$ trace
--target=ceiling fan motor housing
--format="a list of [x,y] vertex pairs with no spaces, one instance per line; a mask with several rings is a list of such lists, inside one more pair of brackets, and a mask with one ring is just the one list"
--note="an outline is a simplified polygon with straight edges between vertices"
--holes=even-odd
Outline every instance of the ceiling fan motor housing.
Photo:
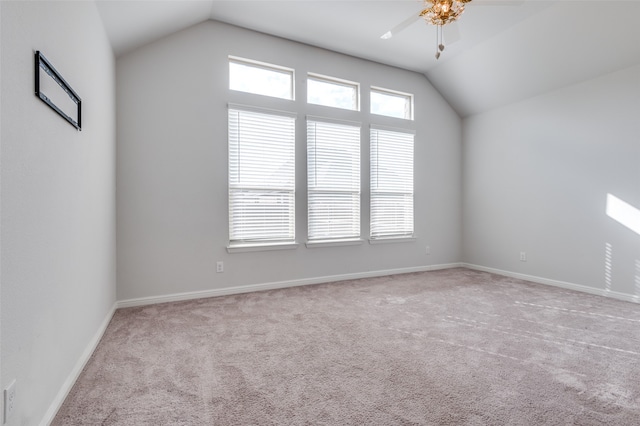
[[421,11],[419,15],[429,24],[438,26],[442,26],[455,21],[461,16],[464,11],[464,5],[473,0],[425,0],[425,3],[428,7]]

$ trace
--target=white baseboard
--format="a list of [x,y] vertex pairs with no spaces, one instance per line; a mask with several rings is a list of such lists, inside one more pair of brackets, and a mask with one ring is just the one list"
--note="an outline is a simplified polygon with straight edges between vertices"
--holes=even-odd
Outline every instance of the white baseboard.
[[464,266],[460,263],[453,263],[449,264],[445,264],[403,268],[363,272],[319,277],[249,285],[230,287],[192,292],[180,293],[123,300],[117,302],[117,308],[124,308],[179,301],[221,296],[284,288],[325,283],[357,279],[392,275],[416,272],[420,272],[454,268]]
[[471,269],[523,280],[556,287],[612,298],[619,300],[637,303],[640,303],[640,296],[633,295],[625,293],[590,287],[578,284],[534,276],[518,273],[466,263],[461,263],[461,266],[467,268]]
[[117,308],[117,303],[114,303],[95,334],[88,344],[71,372],[60,389],[56,397],[51,404],[39,426],[48,426],[53,420],[76,381],[94,352],[98,344],[102,338]]

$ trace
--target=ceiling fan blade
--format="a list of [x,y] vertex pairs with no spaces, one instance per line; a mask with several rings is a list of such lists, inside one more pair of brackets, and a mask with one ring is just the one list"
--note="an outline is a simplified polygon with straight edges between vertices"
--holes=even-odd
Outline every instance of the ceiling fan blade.
[[[380,39],[389,39],[396,35],[421,18],[420,13],[424,11],[420,11],[413,14],[390,30],[381,35]],[[523,4],[525,0],[475,0],[475,2],[471,0],[468,4],[488,6],[504,5],[519,6]],[[455,43],[455,42],[460,40],[460,34],[459,29],[457,26],[457,21],[445,27],[452,27],[448,32],[448,40],[449,44]]]
[[419,11],[418,13],[414,13],[408,18],[403,21],[385,33],[379,38],[383,39],[389,39],[397,34],[415,22],[420,19]]

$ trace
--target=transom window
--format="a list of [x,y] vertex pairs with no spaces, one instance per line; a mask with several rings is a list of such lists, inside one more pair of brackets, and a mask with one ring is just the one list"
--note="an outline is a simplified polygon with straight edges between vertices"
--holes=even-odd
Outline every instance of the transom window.
[[291,100],[294,100],[294,70],[279,66],[235,57],[229,57],[229,89],[267,96]]
[[350,110],[359,110],[359,84],[354,82],[309,73],[307,81],[307,101],[308,103]]
[[413,96],[414,95],[375,87],[371,87],[370,106],[370,112],[373,114],[381,115],[398,118],[413,120]]

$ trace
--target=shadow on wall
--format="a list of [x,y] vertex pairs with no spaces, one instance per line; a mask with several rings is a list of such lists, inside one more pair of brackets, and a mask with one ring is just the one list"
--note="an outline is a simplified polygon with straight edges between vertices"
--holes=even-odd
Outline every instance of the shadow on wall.
[[[608,216],[637,234],[640,235],[640,209],[639,209],[611,194],[607,194],[606,213]],[[611,290],[612,246],[607,242],[605,250],[605,286],[607,291]],[[635,259],[634,294],[634,300],[640,301],[640,260]]]

